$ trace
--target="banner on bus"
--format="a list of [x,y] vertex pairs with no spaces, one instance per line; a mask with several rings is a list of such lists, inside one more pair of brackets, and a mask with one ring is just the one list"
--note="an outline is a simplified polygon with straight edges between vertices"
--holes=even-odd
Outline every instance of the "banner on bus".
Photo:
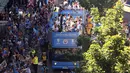
[[53,32],[52,35],[52,48],[77,48],[78,47],[77,44],[77,37],[80,35],[76,32],[62,32],[64,33],[57,32]]
[[59,13],[61,14],[69,14],[73,16],[84,16],[83,13],[84,15],[84,10],[64,10]]

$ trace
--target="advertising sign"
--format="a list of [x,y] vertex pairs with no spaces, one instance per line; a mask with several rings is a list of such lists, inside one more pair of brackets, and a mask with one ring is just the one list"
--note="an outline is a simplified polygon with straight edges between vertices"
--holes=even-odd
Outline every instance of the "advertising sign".
[[63,33],[57,32],[53,32],[52,35],[52,47],[55,48],[77,48],[77,37],[80,35],[76,32],[61,32]]

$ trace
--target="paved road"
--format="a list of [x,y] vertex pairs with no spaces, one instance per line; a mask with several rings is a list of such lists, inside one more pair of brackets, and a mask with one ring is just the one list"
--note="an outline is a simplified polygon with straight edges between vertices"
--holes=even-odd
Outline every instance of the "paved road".
[[124,12],[124,19],[128,21],[129,23],[130,21],[130,12]]
[[[124,19],[128,21],[130,21],[130,5],[128,4],[123,6],[125,7],[123,8],[124,12]],[[130,0],[127,0],[129,1],[130,1]]]

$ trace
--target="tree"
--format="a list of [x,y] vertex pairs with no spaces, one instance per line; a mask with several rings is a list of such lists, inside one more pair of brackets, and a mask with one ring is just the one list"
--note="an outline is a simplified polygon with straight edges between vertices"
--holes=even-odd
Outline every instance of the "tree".
[[82,52],[86,52],[88,49],[91,43],[90,37],[91,39],[91,37],[84,35],[80,35],[77,39],[78,43],[77,44],[78,46],[82,46]]
[[129,71],[130,73],[130,64],[129,66],[128,61],[130,58],[129,54],[130,52],[129,53],[130,48],[125,46],[124,44],[125,42],[124,38],[123,38],[119,35],[113,35],[115,36],[111,36],[106,39],[108,40],[105,40],[105,44],[101,45],[100,46],[99,42],[95,41],[94,40],[90,47],[88,51],[82,55],[84,55],[84,60],[88,61],[85,63],[84,64],[82,67],[82,71],[79,73],[125,73],[127,70],[127,72]]
[[113,7],[115,3],[117,0],[79,0],[79,1],[81,5],[81,6],[85,7],[85,8],[90,10],[90,8],[94,7],[98,7],[98,8],[101,13],[104,9],[105,8],[109,8]]
[[[123,13],[122,6],[123,6],[119,0],[114,7],[115,8],[111,8],[107,9],[104,16],[100,16],[100,17],[93,20],[97,22],[103,24],[100,27],[96,28],[96,33],[97,35],[95,40],[93,40],[91,45],[87,52],[83,53],[84,60],[83,60],[84,62],[81,67],[81,69],[79,73],[121,73],[130,72],[130,64],[128,64],[129,59],[130,61],[130,55],[129,57],[130,51],[129,52],[130,48],[125,44],[127,39],[126,40],[126,36],[122,32],[121,22],[123,18]],[[98,8],[94,8],[91,10],[98,10]],[[93,13],[94,16],[98,15],[98,13],[94,14]],[[95,11],[90,11],[93,12]],[[95,31],[94,32],[95,34]]]

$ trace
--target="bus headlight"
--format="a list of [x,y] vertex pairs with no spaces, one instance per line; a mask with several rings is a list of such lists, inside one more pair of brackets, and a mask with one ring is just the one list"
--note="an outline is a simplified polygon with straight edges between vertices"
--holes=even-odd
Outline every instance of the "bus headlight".
[[74,65],[77,65],[75,62]]
[[54,64],[55,65],[57,65],[56,61]]

